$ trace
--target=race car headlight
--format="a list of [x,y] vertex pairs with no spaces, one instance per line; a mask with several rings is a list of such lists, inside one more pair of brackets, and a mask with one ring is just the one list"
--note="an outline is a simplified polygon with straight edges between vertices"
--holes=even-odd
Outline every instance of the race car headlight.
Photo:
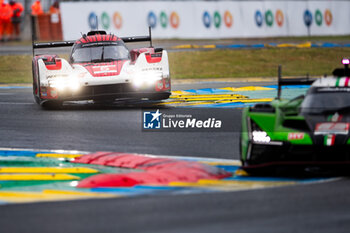
[[69,80],[68,84],[69,88],[73,91],[76,91],[80,89],[80,85],[79,81],[75,78],[73,78]]
[[133,80],[133,84],[135,87],[139,87],[143,85],[142,84],[144,83],[143,77],[141,76],[136,76]]
[[146,81],[148,84],[152,84],[159,80],[161,80],[161,77],[159,76],[150,76],[152,77],[148,77],[146,80]]
[[65,89],[66,88],[66,84],[64,80],[60,78],[53,80],[50,84],[50,86],[54,87],[61,91]]
[[265,131],[253,131],[252,134],[252,140],[255,142],[268,143],[272,140],[271,139],[267,134]]
[[78,79],[74,76],[70,76],[66,77],[55,77],[50,79],[49,82],[50,87],[52,87],[56,88],[60,91],[63,91],[69,89],[72,91],[76,91],[80,89],[80,84]]
[[136,87],[140,87],[146,85],[148,86],[156,83],[157,81],[162,79],[162,77],[159,73],[153,72],[145,72],[143,73],[139,73],[134,76],[133,81],[133,85]]

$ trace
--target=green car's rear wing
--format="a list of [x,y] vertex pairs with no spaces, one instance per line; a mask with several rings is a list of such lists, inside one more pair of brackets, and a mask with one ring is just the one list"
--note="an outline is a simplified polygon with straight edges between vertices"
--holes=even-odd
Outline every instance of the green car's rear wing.
[[[293,85],[310,85],[316,80],[314,79],[310,79],[308,75],[306,77],[294,78],[290,78],[282,79],[282,69],[280,64],[278,67],[278,88],[277,99],[280,99],[282,86]],[[342,61],[343,66],[344,64],[344,68],[339,68],[335,69],[332,73],[334,76],[341,77],[349,77],[350,75],[350,68],[349,70],[350,59],[348,58],[343,58]]]
[[292,78],[286,78],[282,79],[282,69],[280,64],[278,67],[278,90],[276,99],[280,99],[281,95],[282,86],[295,85],[311,85],[315,80],[316,79],[312,79],[307,75],[306,77]]

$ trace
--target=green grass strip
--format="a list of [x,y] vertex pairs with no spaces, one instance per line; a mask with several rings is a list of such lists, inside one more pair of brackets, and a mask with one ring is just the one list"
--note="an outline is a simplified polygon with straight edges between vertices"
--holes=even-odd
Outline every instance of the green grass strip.
[[172,78],[224,78],[247,77],[276,77],[278,63],[283,66],[282,72],[283,76],[296,76],[309,74],[319,76],[326,74],[330,75],[334,68],[341,67],[341,59],[348,56],[350,52],[350,48],[308,48],[304,49],[294,48],[271,48],[267,49],[251,49],[229,50],[189,51],[191,52],[178,52],[169,54],[171,71]]
[[[350,48],[307,48],[303,49],[297,48],[269,48],[267,49],[241,49],[235,50],[231,49],[219,50],[220,49],[194,51],[170,52],[169,55],[170,71],[173,79],[220,78],[257,77],[276,77],[278,63],[283,66],[283,76],[299,76],[308,74],[318,76],[326,74],[330,75],[332,71],[335,67],[341,67],[341,59],[350,55]],[[31,55],[12,55],[10,56],[0,56],[0,83],[6,84],[9,83],[32,83],[31,59]]]

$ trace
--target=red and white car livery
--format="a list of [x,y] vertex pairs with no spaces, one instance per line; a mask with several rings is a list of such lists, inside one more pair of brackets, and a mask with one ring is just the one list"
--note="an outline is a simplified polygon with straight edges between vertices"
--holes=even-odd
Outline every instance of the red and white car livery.
[[141,99],[158,100],[167,99],[171,93],[171,85],[167,51],[157,48],[152,47],[128,50],[124,43],[130,42],[151,41],[151,36],[120,38],[112,34],[108,34],[104,31],[92,31],[75,42],[70,41],[45,43],[37,43],[33,44],[33,49],[72,46],[71,54],[68,61],[55,55],[46,54],[42,55],[35,55],[32,62],[33,68],[33,92],[36,102],[44,107],[61,105],[64,101],[81,100],[92,100],[100,102],[106,101],[111,103],[116,99]]

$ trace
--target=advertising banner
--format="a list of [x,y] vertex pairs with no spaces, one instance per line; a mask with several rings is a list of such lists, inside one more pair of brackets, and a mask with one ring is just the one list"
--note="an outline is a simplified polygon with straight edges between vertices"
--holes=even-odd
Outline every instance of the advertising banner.
[[350,35],[350,1],[341,1],[333,0],[331,1],[215,1],[211,2],[203,1],[152,1],[84,2],[61,2],[61,9],[64,39],[69,40],[74,39],[93,29],[99,29],[114,33],[121,37],[128,36],[144,35],[148,33],[148,26],[152,27],[153,38],[168,38],[207,39],[263,37],[321,35]]

